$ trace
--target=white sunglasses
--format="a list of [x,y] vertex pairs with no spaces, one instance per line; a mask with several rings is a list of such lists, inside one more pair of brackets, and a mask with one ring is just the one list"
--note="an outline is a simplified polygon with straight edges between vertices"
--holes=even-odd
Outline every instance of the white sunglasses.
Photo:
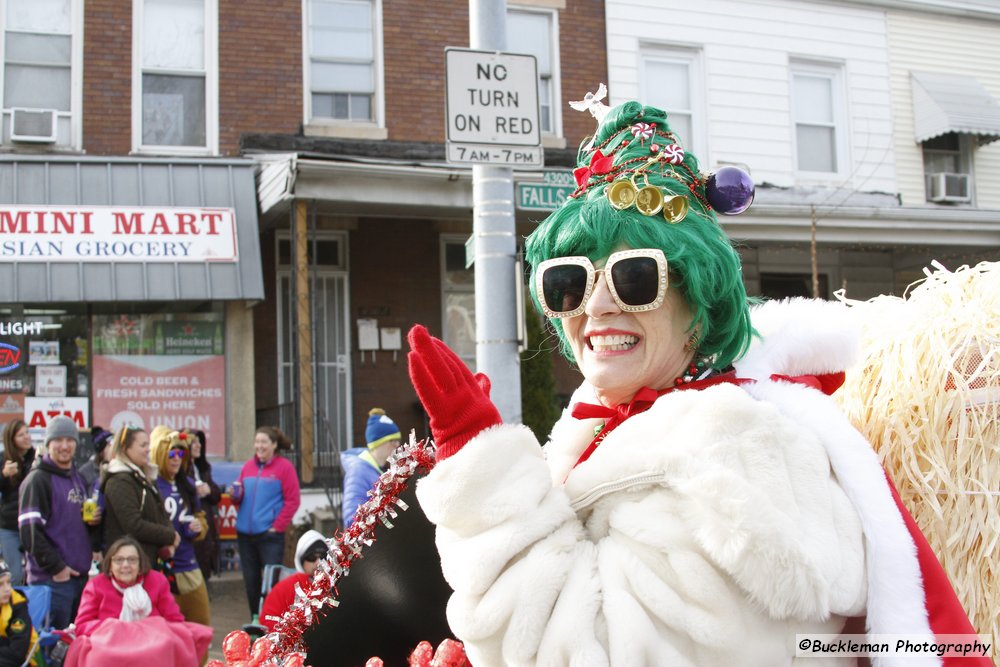
[[[668,284],[668,262],[662,250],[646,248],[620,251],[610,254],[602,271],[612,297],[620,309],[625,312],[639,312],[658,309],[664,301]],[[536,293],[546,316],[550,318],[562,318],[573,317],[583,312],[595,286],[598,271],[587,256],[572,256],[550,259],[539,264],[536,274]]]

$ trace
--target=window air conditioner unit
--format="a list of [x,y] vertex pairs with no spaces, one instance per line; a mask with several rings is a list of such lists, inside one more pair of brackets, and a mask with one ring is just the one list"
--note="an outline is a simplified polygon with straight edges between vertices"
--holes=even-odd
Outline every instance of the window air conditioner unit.
[[55,143],[57,127],[57,111],[49,109],[38,109],[12,108],[11,113],[11,128],[10,137],[13,142],[45,143]]
[[929,173],[930,187],[930,202],[970,202],[970,191],[969,174],[943,173]]

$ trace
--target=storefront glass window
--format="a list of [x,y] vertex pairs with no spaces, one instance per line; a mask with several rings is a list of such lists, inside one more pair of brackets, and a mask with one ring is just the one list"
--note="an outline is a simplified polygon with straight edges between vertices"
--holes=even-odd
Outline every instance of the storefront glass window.
[[156,425],[205,431],[209,454],[225,455],[225,373],[224,314],[220,303],[179,303],[175,304],[142,304],[142,310],[164,309],[172,312],[143,312],[118,304],[82,305],[0,305],[0,423],[23,417],[37,445],[43,444],[45,428],[52,417],[63,414],[72,417],[82,432],[83,446],[79,449],[78,460],[89,455],[89,430],[95,424],[114,431],[127,423],[151,430]]
[[126,425],[136,425],[151,431],[156,425],[164,425],[176,430],[185,429],[205,431],[209,454],[225,454],[225,384],[224,317],[221,311],[179,313],[117,313],[95,314],[93,318],[93,415],[96,422],[114,431]]

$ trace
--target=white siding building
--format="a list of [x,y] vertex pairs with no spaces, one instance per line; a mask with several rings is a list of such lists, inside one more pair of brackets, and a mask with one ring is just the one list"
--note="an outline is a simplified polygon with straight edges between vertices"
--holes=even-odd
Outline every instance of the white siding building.
[[[926,149],[915,138],[911,71],[967,75],[1000,100],[1000,75],[994,66],[1000,55],[1000,11],[979,3],[936,0],[835,1],[817,0],[715,0],[698,4],[669,0],[606,0],[610,104],[634,98],[667,109],[672,125],[708,172],[726,163],[746,166],[758,184],[757,201],[747,214],[721,220],[731,236],[742,243],[749,290],[773,296],[810,292],[812,267],[810,245],[814,217],[817,246],[816,261],[821,297],[845,285],[854,299],[902,289],[934,258],[952,267],[994,254],[1000,243],[999,144],[979,146],[992,138],[987,129],[953,128],[927,111],[945,130],[930,146],[935,170],[962,163],[978,184],[970,186],[977,196],[930,202],[924,192]],[[954,143],[965,150],[958,158],[947,151]],[[961,187],[961,175],[947,183],[953,189]]]

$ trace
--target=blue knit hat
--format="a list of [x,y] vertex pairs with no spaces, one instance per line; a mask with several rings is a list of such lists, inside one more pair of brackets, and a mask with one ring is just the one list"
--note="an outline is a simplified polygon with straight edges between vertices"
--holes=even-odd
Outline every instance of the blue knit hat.
[[381,408],[374,408],[370,410],[365,435],[368,449],[374,449],[388,441],[396,439],[401,439],[401,435],[400,431],[396,425],[385,413]]

